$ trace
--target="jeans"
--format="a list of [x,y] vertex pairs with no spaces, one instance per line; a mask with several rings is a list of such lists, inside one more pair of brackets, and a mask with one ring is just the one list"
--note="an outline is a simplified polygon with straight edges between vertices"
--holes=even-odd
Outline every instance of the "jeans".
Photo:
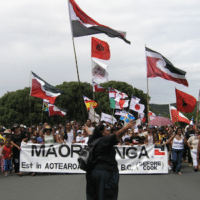
[[118,194],[119,172],[118,174],[118,172],[99,170],[93,170],[92,172],[88,174],[87,172],[86,176],[87,184],[86,192],[87,196],[87,200],[117,200]]
[[4,159],[4,171],[8,171],[13,169],[12,168],[11,159]]
[[172,149],[172,158],[173,168],[172,168],[174,172],[178,172],[176,173],[180,172],[181,168],[181,165],[183,154],[184,149],[179,150],[175,149]]

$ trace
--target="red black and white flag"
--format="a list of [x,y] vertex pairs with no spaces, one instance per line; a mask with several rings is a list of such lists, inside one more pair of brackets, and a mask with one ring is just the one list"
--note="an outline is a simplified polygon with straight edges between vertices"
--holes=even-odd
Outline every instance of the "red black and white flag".
[[93,83],[93,92],[107,92],[107,90],[106,90],[98,84],[94,82]]
[[31,87],[30,96],[36,97],[38,98],[45,99],[49,101],[49,103],[54,104],[55,101],[57,97],[62,93],[64,92],[60,90],[49,84],[41,78],[38,76],[33,72],[31,73],[32,77],[32,83]]
[[66,114],[66,110],[64,110],[52,104],[50,104],[48,105],[49,109],[49,116],[60,115],[64,117]]
[[177,111],[177,110],[174,106],[170,106],[171,121],[172,120],[174,122],[183,122],[189,124],[190,124],[190,120],[181,113],[182,112]]
[[176,93],[176,98],[177,110],[185,113],[193,112],[194,109],[196,104],[196,100],[193,96],[179,90],[175,89]]
[[177,83],[182,84],[186,86],[188,86],[188,83],[185,77],[186,73],[186,72],[175,67],[173,65],[170,61],[159,53],[152,50],[146,47],[145,46],[146,51],[147,69],[147,77],[152,78],[156,77],[160,77],[167,80],[173,81]]
[[109,46],[106,42],[93,37],[92,36],[92,41],[91,56],[99,59],[108,60],[110,59],[110,51]]
[[74,0],[69,0],[69,9],[70,17],[73,33],[73,37],[78,37],[83,36],[96,34],[100,33],[104,33],[110,37],[117,37],[123,39],[125,42],[130,44],[130,41],[126,40],[125,35],[123,32],[119,31],[117,31],[101,24],[100,24],[87,15],[77,4]]

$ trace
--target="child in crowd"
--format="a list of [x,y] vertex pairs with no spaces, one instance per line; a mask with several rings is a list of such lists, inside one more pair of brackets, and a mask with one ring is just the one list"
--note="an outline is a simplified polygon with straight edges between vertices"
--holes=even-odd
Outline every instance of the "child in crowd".
[[82,132],[83,131],[79,130],[77,132],[78,137],[77,135],[76,139],[76,143],[80,143],[83,139]]
[[2,175],[4,175],[4,161],[2,152],[4,141],[3,139],[0,139],[0,166]]
[[11,141],[7,140],[5,141],[5,145],[2,150],[2,154],[4,155],[4,168],[5,176],[7,176],[7,173],[10,169],[10,171],[12,170],[11,157],[13,155],[12,148],[10,144],[10,142]]
[[37,137],[37,142],[38,144],[42,144],[43,142],[43,130],[40,130],[39,133],[39,137]]

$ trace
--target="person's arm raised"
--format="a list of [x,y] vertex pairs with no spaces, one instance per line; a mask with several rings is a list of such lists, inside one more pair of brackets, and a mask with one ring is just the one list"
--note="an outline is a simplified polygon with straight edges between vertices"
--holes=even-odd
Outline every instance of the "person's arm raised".
[[125,132],[129,129],[133,127],[136,123],[135,121],[130,121],[126,126],[116,132],[115,135],[117,136],[117,140],[120,140]]

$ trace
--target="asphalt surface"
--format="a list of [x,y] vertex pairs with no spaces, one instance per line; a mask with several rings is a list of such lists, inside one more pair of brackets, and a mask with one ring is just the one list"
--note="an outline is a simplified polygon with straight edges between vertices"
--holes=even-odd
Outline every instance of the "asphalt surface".
[[[8,175],[8,177],[0,176],[0,200],[69,200],[86,200],[86,184],[85,175],[75,174],[41,174],[34,177],[30,176],[27,172],[21,177],[14,175]],[[200,172],[194,172],[191,166],[190,168],[187,163],[184,163],[182,169],[182,175],[178,175],[171,172],[167,175],[120,175],[119,192],[118,200],[123,200],[136,199],[139,200],[180,200],[193,200],[200,199]]]

